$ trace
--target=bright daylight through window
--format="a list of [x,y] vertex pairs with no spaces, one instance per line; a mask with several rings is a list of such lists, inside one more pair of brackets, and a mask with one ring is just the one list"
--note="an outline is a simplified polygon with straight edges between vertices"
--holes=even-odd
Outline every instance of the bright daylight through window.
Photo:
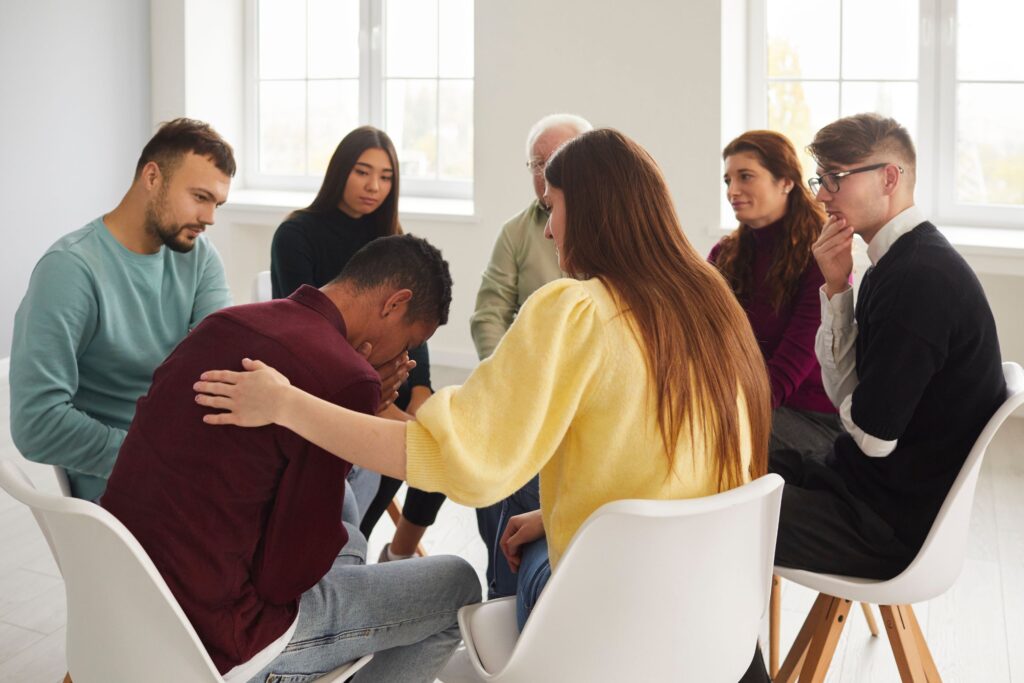
[[370,124],[384,129],[395,143],[401,166],[403,191],[422,196],[471,197],[473,173],[473,145],[474,29],[473,0],[253,0],[251,65],[250,138],[255,149],[249,177],[254,186],[313,189],[318,186],[331,154],[343,136],[358,125]]
[[[1024,22],[1024,1],[997,0],[819,0],[811,4],[800,0],[765,0],[766,67],[762,93],[767,100],[765,125],[788,135],[801,150],[820,127],[841,116],[872,110],[895,118],[906,126],[917,143],[926,187],[919,187],[920,193],[931,198],[937,217],[984,223],[1020,225],[1024,207],[1024,63],[1017,53],[1017,30]],[[815,165],[804,155],[805,175],[811,176]]]

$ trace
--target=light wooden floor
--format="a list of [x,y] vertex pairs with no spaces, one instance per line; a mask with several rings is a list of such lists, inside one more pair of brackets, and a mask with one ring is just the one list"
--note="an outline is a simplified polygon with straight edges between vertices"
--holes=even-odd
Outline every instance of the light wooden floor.
[[[973,515],[970,549],[963,572],[953,589],[941,597],[915,607],[945,683],[977,683],[1024,682],[1024,420],[1014,418],[997,437],[982,470]],[[0,492],[0,683],[59,683],[65,671],[64,634],[65,605],[62,580],[30,512],[7,495]],[[899,680],[886,637],[870,638],[863,617],[855,609],[839,644],[828,681],[886,683]],[[471,562],[482,574],[486,559],[482,543],[478,540],[474,511],[448,502],[423,541],[429,553],[457,553]],[[811,592],[788,583],[783,586],[782,642],[784,654],[815,597]],[[40,488],[57,490],[48,472],[21,459],[10,440],[8,425],[8,393],[5,384],[0,391],[0,458],[17,458]],[[385,516],[370,540],[370,557],[375,557],[394,529]],[[466,375],[462,370],[434,368],[435,387],[458,382]]]

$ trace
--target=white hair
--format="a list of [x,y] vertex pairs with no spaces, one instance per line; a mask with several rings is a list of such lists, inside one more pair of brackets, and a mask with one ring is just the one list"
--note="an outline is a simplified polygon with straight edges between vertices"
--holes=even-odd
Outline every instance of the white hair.
[[533,152],[533,147],[538,138],[549,130],[560,127],[566,127],[571,129],[578,135],[593,129],[592,124],[581,116],[565,113],[546,115],[535,123],[529,131],[526,144],[526,151],[527,159],[530,159]]

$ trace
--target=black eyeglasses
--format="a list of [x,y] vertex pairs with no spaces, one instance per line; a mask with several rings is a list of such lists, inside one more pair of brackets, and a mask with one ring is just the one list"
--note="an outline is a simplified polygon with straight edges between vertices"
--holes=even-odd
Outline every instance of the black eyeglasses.
[[[824,187],[828,192],[833,193],[838,192],[840,188],[839,180],[850,175],[879,169],[889,165],[889,162],[885,162],[843,171],[827,173],[810,178],[807,182],[812,194],[817,194],[821,187]],[[903,167],[897,166],[901,175],[904,171]]]

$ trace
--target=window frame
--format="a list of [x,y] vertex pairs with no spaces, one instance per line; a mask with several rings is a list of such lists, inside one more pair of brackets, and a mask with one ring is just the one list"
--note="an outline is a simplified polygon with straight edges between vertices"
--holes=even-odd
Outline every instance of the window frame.
[[[970,204],[956,201],[957,127],[957,53],[956,36],[957,0],[919,0],[918,90],[915,144],[917,152],[917,181],[914,201],[934,220],[943,225],[994,228],[1024,228],[1024,206]],[[747,129],[767,127],[768,76],[767,71],[767,5],[770,0],[747,0],[746,10],[747,46],[746,69]],[[854,82],[858,79],[844,79],[840,73],[836,83]],[[798,146],[811,142],[793,141]]]
[[[279,175],[263,173],[259,169],[258,34],[258,0],[245,0],[244,15],[244,116],[244,166],[246,186],[257,190],[318,191],[323,176],[303,175]],[[359,45],[360,64],[359,73],[359,125],[370,125],[385,130],[384,18],[384,0],[359,0],[360,14]],[[472,200],[474,191],[474,181],[410,178],[402,176],[401,181],[402,196],[432,199]],[[475,83],[475,75],[467,79]]]

